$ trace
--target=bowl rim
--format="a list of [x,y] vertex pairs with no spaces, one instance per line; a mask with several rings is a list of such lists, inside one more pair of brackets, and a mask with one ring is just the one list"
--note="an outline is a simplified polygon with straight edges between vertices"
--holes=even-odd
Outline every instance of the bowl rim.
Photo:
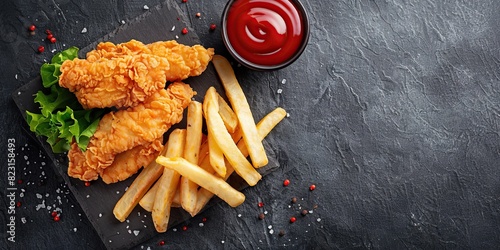
[[229,40],[226,24],[227,24],[227,17],[229,10],[234,2],[238,1],[240,0],[229,0],[226,4],[223,10],[221,18],[221,33],[224,44],[231,56],[242,65],[248,68],[255,70],[265,71],[272,70],[276,70],[284,68],[288,66],[297,60],[302,54],[309,43],[310,31],[309,17],[307,12],[304,6],[300,0],[285,0],[291,2],[292,2],[302,16],[303,32],[304,35],[300,46],[294,54],[289,58],[281,64],[271,65],[262,65],[251,62],[247,60],[238,54],[232,46]]

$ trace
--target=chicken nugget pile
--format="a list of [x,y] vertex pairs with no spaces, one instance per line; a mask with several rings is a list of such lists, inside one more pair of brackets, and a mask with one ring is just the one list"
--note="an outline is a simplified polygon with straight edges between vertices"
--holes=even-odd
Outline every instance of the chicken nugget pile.
[[105,115],[100,122],[84,153],[74,142],[68,154],[69,163],[68,175],[86,181],[96,180],[99,176],[108,184],[124,180],[134,174],[142,167],[153,161],[163,149],[163,135],[172,125],[181,121],[185,109],[195,94],[191,87],[181,81],[192,76],[197,76],[203,73],[214,54],[214,50],[200,45],[190,46],[180,44],[175,41],[164,41],[146,44],[133,40],[125,43],[115,44],[108,42],[100,43],[95,50],[88,52],[86,59],[67,60],[62,64],[59,85],[72,91],[85,109],[113,107],[117,109]]

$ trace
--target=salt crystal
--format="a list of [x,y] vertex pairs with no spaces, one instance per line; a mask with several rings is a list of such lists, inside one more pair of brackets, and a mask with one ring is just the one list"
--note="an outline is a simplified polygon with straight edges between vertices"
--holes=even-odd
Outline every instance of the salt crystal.
[[269,211],[264,211],[264,215],[265,213],[267,216],[268,212]]
[[98,213],[100,214],[97,216],[102,217],[102,213]]
[[82,34],[87,33],[87,29],[85,26],[81,31]]
[[286,117],[290,117],[290,114],[288,113],[287,112]]
[[203,227],[204,225],[204,223],[199,223],[199,227]]
[[24,193],[20,193],[19,195],[22,199],[24,197]]
[[28,156],[25,155],[24,158],[24,160],[28,160]]
[[87,195],[86,198],[89,198],[90,196],[91,195]]
[[272,229],[272,225],[270,225],[269,224],[268,229]]
[[121,23],[124,24],[126,23],[125,20],[121,20]]
[[27,222],[25,217],[22,217],[21,220],[24,225],[26,222]]
[[119,194],[121,192],[117,191],[116,190],[116,194]]
[[151,250],[152,249],[148,246],[147,250]]
[[77,228],[76,227],[72,229],[74,230],[72,231],[77,232]]
[[57,50],[56,49],[52,49],[51,52],[51,53],[55,53]]
[[220,242],[223,244],[226,242],[223,240]]
[[15,79],[18,79],[18,74],[15,74]]
[[175,30],[176,26],[172,26],[171,31],[172,32]]
[[313,210],[309,210],[309,213],[312,214],[313,212]]
[[277,92],[279,94],[283,93],[282,92],[282,89],[278,89]]
[[110,244],[112,241],[113,240],[109,240]]
[[236,216],[240,217],[243,215],[239,214]]
[[45,207],[48,209],[46,210],[49,210],[53,207],[50,206]]
[[174,37],[177,39],[179,39],[179,36],[177,35]]
[[175,232],[177,231],[177,228],[173,228],[172,231]]
[[148,5],[144,5],[143,8],[145,10],[149,10],[149,6]]
[[285,84],[287,80],[285,79],[283,79],[281,83],[284,84]]
[[21,92],[20,91],[16,94],[21,95]]
[[39,200],[40,199],[43,197],[41,194],[37,193],[36,192],[36,196]]
[[128,218],[126,221],[128,224],[130,222]]
[[317,218],[317,222],[320,222],[321,220],[321,218]]
[[131,230],[128,230],[128,233],[131,234],[132,233]]
[[137,235],[141,232],[138,230],[134,230],[133,232],[135,236],[139,236]]
[[274,230],[272,228],[270,231],[269,229],[269,234],[273,234],[274,232]]

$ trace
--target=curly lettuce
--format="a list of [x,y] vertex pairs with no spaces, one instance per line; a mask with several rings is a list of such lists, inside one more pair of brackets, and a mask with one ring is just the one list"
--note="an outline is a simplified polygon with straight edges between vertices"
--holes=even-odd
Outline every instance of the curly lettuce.
[[75,95],[68,90],[59,86],[60,67],[65,60],[72,60],[78,57],[78,48],[72,47],[54,55],[50,63],[43,64],[40,71],[42,82],[45,89],[37,92],[33,101],[39,104],[40,108],[40,113],[26,111],[27,117],[27,122],[31,131],[40,136],[47,137],[46,141],[51,146],[53,153],[62,153],[68,151],[72,142],[75,141],[81,150],[86,150],[91,137],[96,130],[100,119],[105,111],[98,109],[85,110],[79,103]]

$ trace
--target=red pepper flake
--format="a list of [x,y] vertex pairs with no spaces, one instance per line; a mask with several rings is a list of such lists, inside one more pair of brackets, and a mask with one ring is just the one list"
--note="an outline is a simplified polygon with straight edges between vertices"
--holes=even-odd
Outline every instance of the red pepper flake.
[[187,231],[188,227],[187,225],[184,225],[182,228],[183,231]]
[[39,53],[43,53],[45,49],[44,46],[40,45],[37,50],[38,50]]
[[22,178],[21,180],[20,178],[17,182],[18,184],[22,184],[23,182]]
[[293,223],[296,222],[296,217],[291,217],[289,221],[291,222],[289,223]]
[[18,201],[16,204],[17,207],[21,207],[22,203]]
[[182,32],[183,36],[184,35],[188,33],[188,29],[187,28],[183,28],[181,32]]
[[57,214],[54,218],[53,216],[53,220],[56,222],[60,221],[60,218]]
[[203,217],[202,220],[202,222],[207,222],[207,218],[205,217]]
[[310,184],[309,190],[311,191],[315,190],[316,187],[313,183],[311,186]]
[[57,211],[53,211],[51,214],[51,215],[54,219],[57,215],[58,217],[58,215]]
[[87,187],[88,187],[92,184],[88,181],[86,181],[84,185]]
[[262,208],[264,205],[264,203],[263,202],[259,202],[258,205],[258,207]]
[[35,31],[36,27],[36,26],[32,24],[32,26],[31,24],[28,28],[29,31]]
[[283,182],[283,184],[285,187],[289,185],[290,184],[290,180],[289,179],[285,179]]
[[210,29],[209,27],[210,31],[214,31],[216,28],[216,24],[212,23],[211,25],[210,23]]
[[51,43],[56,43],[56,38],[55,37],[51,37],[50,40]]
[[165,245],[165,241],[161,240],[158,244],[161,246]]

